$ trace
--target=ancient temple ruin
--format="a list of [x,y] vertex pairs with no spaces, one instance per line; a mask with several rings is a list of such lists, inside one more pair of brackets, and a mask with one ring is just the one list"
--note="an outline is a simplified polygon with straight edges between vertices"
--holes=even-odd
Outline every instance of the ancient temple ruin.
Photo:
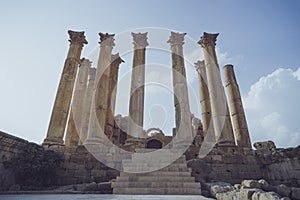
[[[185,33],[178,33],[172,32],[168,41],[171,51],[175,117],[175,126],[172,137],[165,135],[161,130],[154,127],[149,130],[143,130],[144,120],[145,71],[146,61],[147,33],[132,33],[134,49],[132,67],[130,100],[129,105],[129,116],[124,118],[119,116],[114,117],[118,79],[118,72],[119,66],[123,61],[118,54],[112,55],[112,50],[115,45],[114,34],[107,34],[99,33],[100,39],[100,50],[97,68],[93,69],[89,60],[85,58],[80,59],[80,53],[83,45],[87,43],[83,32],[77,32],[69,31],[70,39],[70,49],[65,64],[52,114],[46,139],[42,145],[50,148],[54,146],[78,147],[84,145],[88,150],[97,151],[104,153],[109,157],[111,145],[115,145],[124,150],[132,152],[143,153],[152,152],[145,149],[164,149],[168,145],[167,149],[174,148],[185,149],[173,160],[169,160],[163,156],[162,159],[153,156],[148,158],[144,155],[122,155],[121,173],[116,182],[112,183],[114,193],[127,194],[143,193],[180,194],[200,194],[200,184],[193,181],[186,163],[186,159],[193,159],[198,157],[201,146],[209,140],[210,147],[206,153],[214,147],[224,147],[228,149],[238,148],[241,152],[251,151],[251,145],[249,133],[239,90],[235,77],[232,65],[226,65],[224,69],[229,96],[229,100],[232,116],[230,114],[215,50],[216,41],[218,34],[204,33],[199,42],[204,51],[204,60],[194,64],[199,77],[199,84],[203,122],[192,117],[189,103],[185,64],[183,50]],[[171,173],[172,178],[166,177],[164,191],[157,189],[135,188],[130,185],[132,174],[146,172],[152,177],[157,177],[161,173],[167,172]],[[180,183],[179,179],[185,177],[187,180]],[[156,134],[148,135],[152,131],[156,131]],[[62,143],[66,132],[66,142]],[[172,157],[166,150],[162,152]],[[156,181],[149,180],[148,185]],[[177,183],[172,183],[177,176]],[[139,181],[131,183],[137,185]],[[232,119],[234,126],[234,132],[232,126]],[[148,167],[154,163],[153,168]],[[108,165],[112,168],[116,165]],[[99,161],[107,164],[104,160]]]
[[[2,144],[0,166],[0,190],[6,190],[15,183],[11,177],[13,172],[3,167],[4,161],[20,152],[19,146],[25,147],[40,148],[60,153],[65,157],[62,164],[55,172],[56,185],[67,185],[92,183],[97,186],[93,191],[118,194],[192,194],[207,194],[207,182],[223,181],[232,184],[240,183],[245,179],[263,179],[274,185],[285,184],[291,187],[300,187],[299,162],[300,148],[278,149],[273,142],[259,142],[254,144],[256,150],[252,149],[251,141],[240,92],[234,71],[233,65],[229,64],[223,67],[225,83],[221,81],[221,73],[215,49],[218,34],[203,33],[198,43],[203,50],[204,60],[200,60],[195,63],[195,71],[198,75],[201,113],[201,121],[194,116],[189,104],[184,53],[183,48],[186,33],[179,33],[171,32],[167,42],[170,46],[173,89],[175,117],[175,125],[172,134],[166,134],[157,126],[144,131],[144,116],[146,52],[148,44],[148,33],[132,33],[133,45],[133,55],[128,116],[115,115],[116,96],[118,89],[119,66],[124,62],[119,53],[111,54],[115,44],[114,34],[100,33],[100,50],[97,63],[92,63],[89,59],[81,57],[81,52],[84,45],[88,43],[83,32],[68,31],[70,45],[63,69],[54,104],[47,134],[42,146],[37,145],[33,147],[28,142],[1,132],[0,137]],[[103,182],[110,184],[103,189]],[[97,65],[96,69],[91,65]]]

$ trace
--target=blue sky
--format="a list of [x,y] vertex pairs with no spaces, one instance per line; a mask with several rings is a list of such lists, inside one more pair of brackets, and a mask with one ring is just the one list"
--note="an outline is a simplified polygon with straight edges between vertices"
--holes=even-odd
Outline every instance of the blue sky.
[[[98,32],[106,32],[119,34],[133,29],[147,27],[158,27],[187,33],[188,38],[198,41],[203,32],[220,32],[217,43],[220,66],[230,63],[234,65],[238,81],[246,109],[252,141],[272,139],[280,146],[294,146],[300,144],[300,130],[296,113],[300,112],[299,99],[300,65],[299,61],[300,43],[300,12],[300,1],[281,1],[277,0],[255,1],[174,1],[169,0],[163,1],[154,0],[150,1],[43,1],[0,1],[0,23],[1,27],[0,48],[0,90],[1,94],[0,107],[0,130],[4,131],[35,142],[41,143],[45,136],[60,76],[69,45],[68,40],[67,30],[84,30],[89,44],[83,48],[82,57],[90,55],[93,50],[98,47]],[[131,68],[131,56],[126,56],[123,72]],[[153,62],[150,51],[147,51],[147,62]],[[170,99],[166,105],[170,110],[174,100]],[[197,80],[191,80],[191,85],[197,88]],[[171,61],[169,57],[160,61],[166,64]]]

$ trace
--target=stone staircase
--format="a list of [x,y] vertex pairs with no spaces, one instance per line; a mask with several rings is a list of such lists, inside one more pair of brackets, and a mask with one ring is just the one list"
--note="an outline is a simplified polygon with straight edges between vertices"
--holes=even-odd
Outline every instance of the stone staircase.
[[[120,176],[113,182],[112,181],[113,194],[119,194],[154,195],[201,195],[201,187],[199,182],[195,182],[195,178],[191,176],[191,169],[187,167],[186,159],[184,155],[183,155],[174,162],[170,164],[170,160],[166,157],[162,158],[156,156],[150,157],[151,162],[143,162],[143,159],[150,159],[144,157],[143,154],[138,155],[133,155],[131,159],[124,160],[122,161],[124,172],[120,172]],[[166,166],[162,168],[154,171],[151,170],[158,167],[156,166]],[[142,173],[129,173],[131,172],[144,172]],[[142,161],[137,165],[136,161]],[[143,150],[139,150],[140,152],[148,150],[145,149]]]

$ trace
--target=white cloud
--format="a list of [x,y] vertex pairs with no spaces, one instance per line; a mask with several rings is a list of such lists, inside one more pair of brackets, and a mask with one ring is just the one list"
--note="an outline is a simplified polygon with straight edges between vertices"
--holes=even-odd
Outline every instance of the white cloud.
[[296,80],[300,80],[300,68],[297,68],[299,69],[292,74],[298,79]]
[[298,126],[299,120],[298,114],[300,111],[299,100],[300,102],[300,81],[299,77],[300,73],[300,68],[297,70],[279,68],[272,73],[260,78],[258,82],[254,83],[251,87],[247,95],[243,98],[249,126],[252,142],[268,140],[272,140],[280,147],[296,146],[300,144],[300,127]]

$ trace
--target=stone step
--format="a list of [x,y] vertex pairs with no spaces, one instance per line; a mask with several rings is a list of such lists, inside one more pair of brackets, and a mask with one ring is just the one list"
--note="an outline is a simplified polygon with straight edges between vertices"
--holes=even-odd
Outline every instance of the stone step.
[[151,168],[154,167],[156,168],[160,166],[166,166],[162,168],[172,167],[185,168],[187,168],[187,164],[185,163],[174,163],[167,165],[169,164],[165,165],[161,164],[145,163],[123,163],[123,167],[147,167]]
[[154,158],[150,159],[143,157],[137,157],[139,158],[128,159],[124,159],[123,158],[122,163],[130,163],[134,162],[137,163],[135,162],[142,163],[164,163],[168,164],[175,163],[186,163],[186,159],[183,157],[181,157],[174,161],[173,159],[167,158],[161,158],[163,159],[158,158]]
[[122,177],[117,177],[116,182],[176,182],[180,181],[185,182],[194,182],[195,180],[195,178],[193,177],[183,177],[165,176],[156,177],[154,176],[120,176]]
[[157,171],[153,171],[155,172],[139,173],[132,173],[124,172],[120,172],[120,176],[122,177],[131,176],[161,176],[159,177],[165,176],[182,177],[189,177],[191,176],[191,172],[180,172],[176,171],[172,172],[167,171],[169,172],[161,171],[163,172]]
[[163,172],[192,172],[192,169],[185,167],[176,167],[170,166],[163,168],[157,170],[157,168],[151,167],[129,167],[125,166],[127,167],[123,167],[123,170],[126,172],[150,172],[154,171]]
[[173,154],[178,154],[178,150],[176,149],[150,149],[140,148],[136,148],[135,151],[137,153],[149,153],[157,151],[157,152],[162,153],[171,154],[175,155]]
[[146,194],[157,195],[200,195],[201,193],[201,192],[200,188],[113,188],[113,194],[134,194],[136,195],[141,194],[148,195]]
[[183,155],[179,157],[178,155],[178,157],[174,155],[171,154],[167,155],[150,154],[146,154],[148,153],[144,154],[133,154],[132,157],[133,160],[138,159],[157,160],[176,160],[181,159],[186,160],[185,156]]
[[201,186],[199,182],[198,183],[196,182],[112,182],[112,187],[115,188],[199,188],[197,189],[201,188]]
[[158,169],[154,167],[123,167],[124,172],[126,172],[134,174],[146,173],[159,172],[191,172],[193,171],[189,168],[185,167],[180,168],[171,166],[166,168]]
[[[140,148],[136,148],[135,151],[137,153],[146,153],[153,152],[158,150],[160,149],[152,149]],[[161,151],[163,151],[162,149]]]

